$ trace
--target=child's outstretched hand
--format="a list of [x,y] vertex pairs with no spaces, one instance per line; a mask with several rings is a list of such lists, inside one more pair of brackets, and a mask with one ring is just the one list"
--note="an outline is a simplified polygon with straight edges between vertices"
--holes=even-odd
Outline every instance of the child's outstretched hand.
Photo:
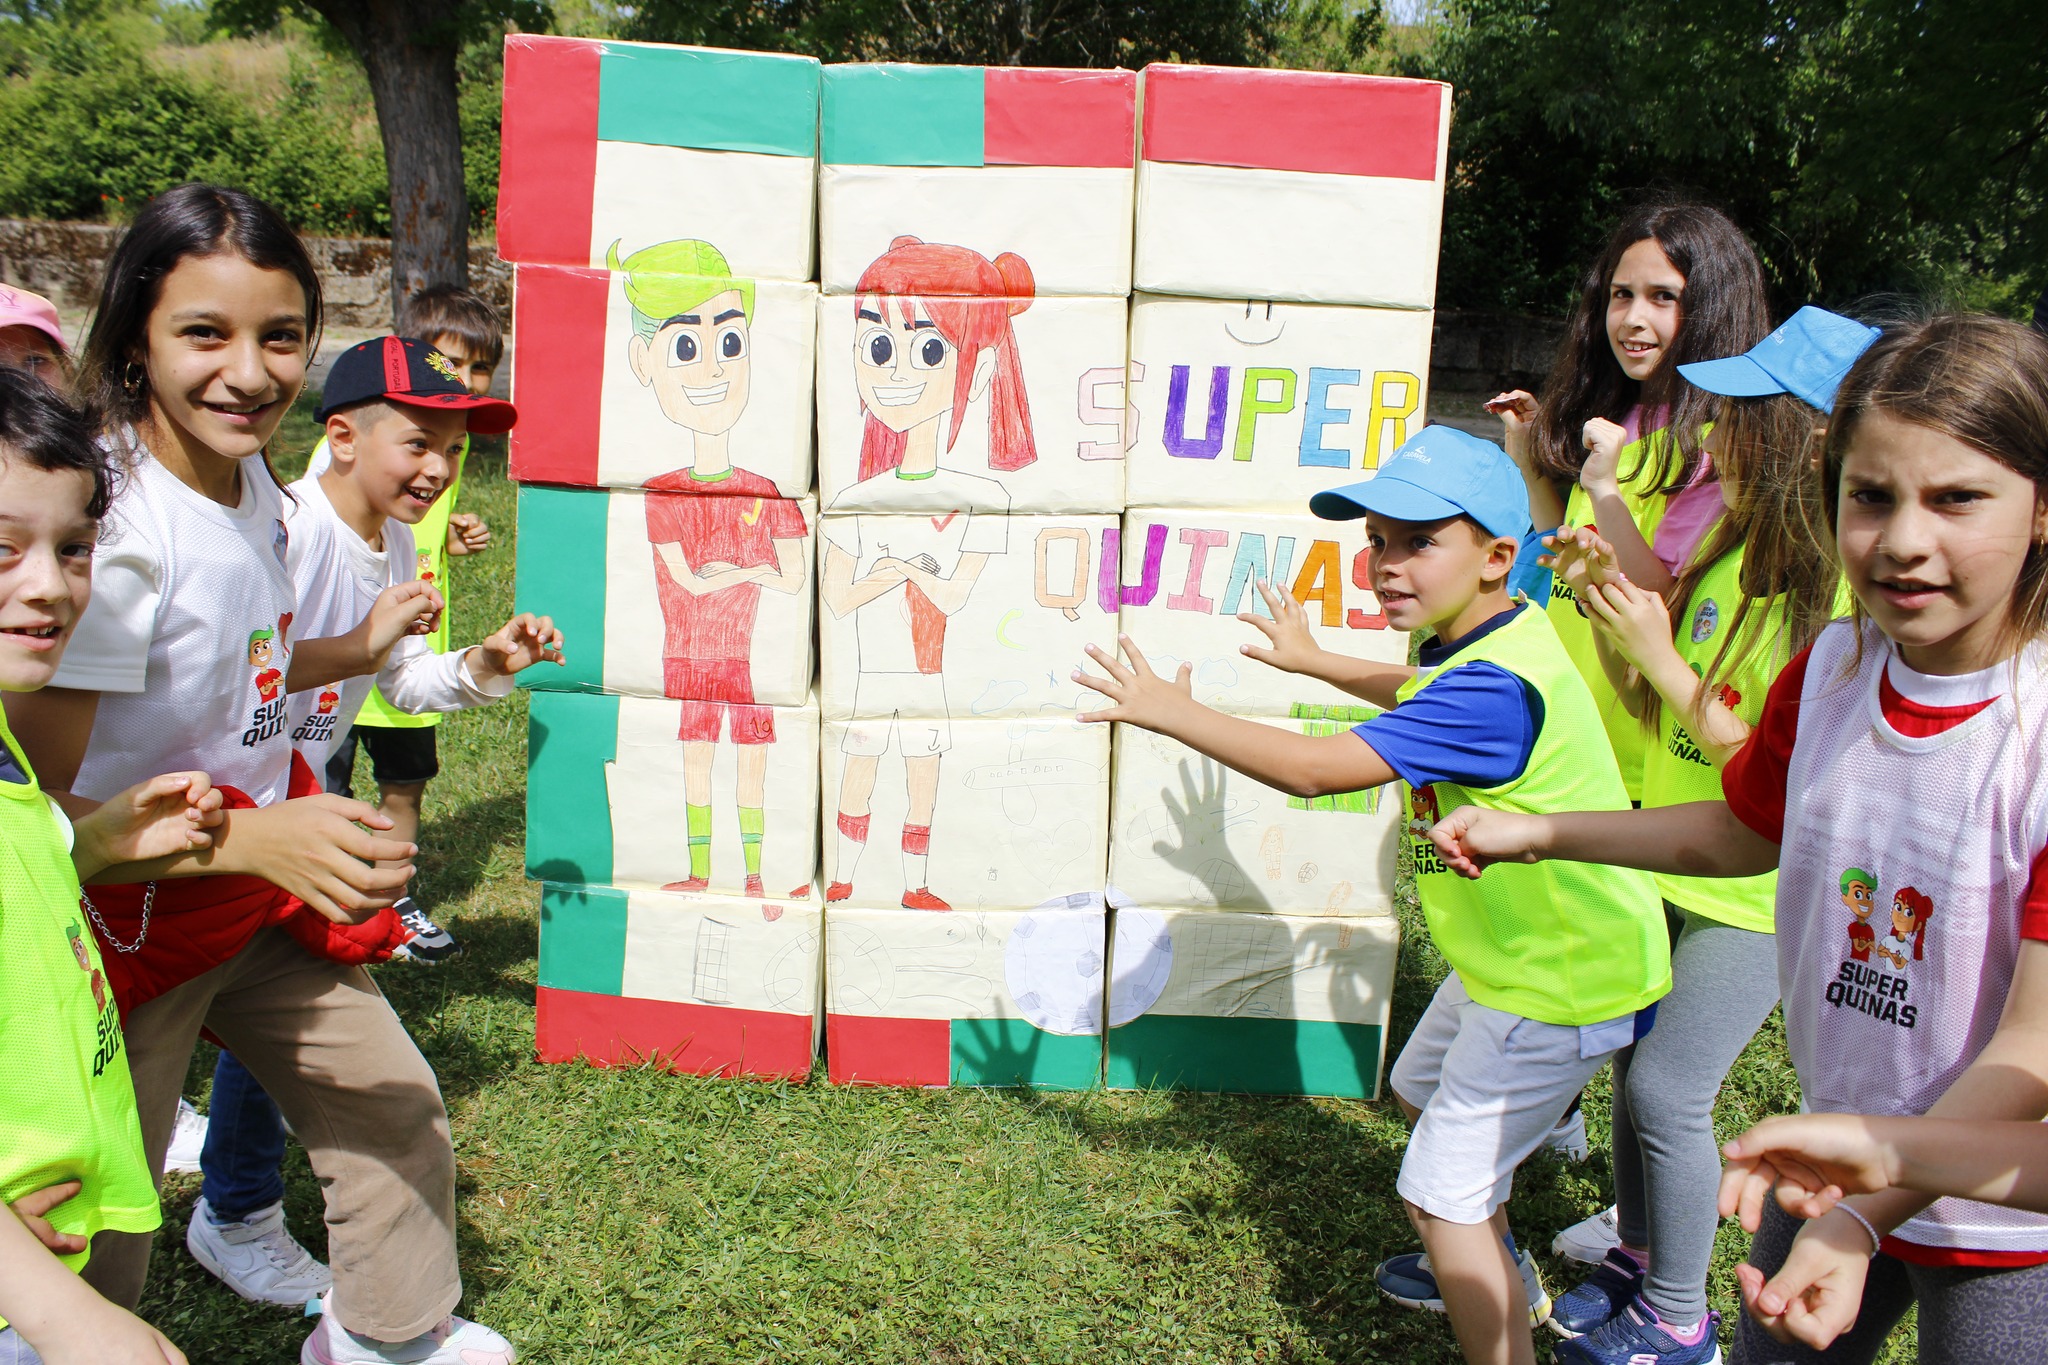
[[82,881],[113,864],[148,861],[212,845],[212,831],[222,823],[223,795],[202,771],[164,774],[124,790],[74,823],[73,861]]
[[1500,862],[1538,862],[1546,828],[1542,817],[1464,805],[1442,819],[1428,833],[1446,866],[1461,876],[1476,880],[1488,865]]
[[452,513],[449,518],[445,543],[445,553],[457,557],[483,553],[491,545],[491,533],[479,515],[464,513]]
[[542,662],[563,663],[563,635],[553,624],[551,617],[523,613],[515,617],[469,652],[464,663],[476,662],[471,675],[482,673],[479,682],[495,677],[509,676]]
[[1720,1185],[1719,1210],[1722,1217],[1738,1217],[1746,1231],[1757,1231],[1765,1199],[1774,1193],[1783,1209],[1801,1219],[1815,1219],[1830,1211],[1845,1195],[1876,1192],[1894,1186],[1899,1180],[1898,1152],[1874,1133],[1865,1115],[1814,1113],[1767,1118],[1721,1148],[1727,1163]]
[[1589,455],[1581,468],[1579,482],[1589,495],[1598,496],[1619,494],[1619,456],[1628,440],[1623,426],[1603,418],[1593,418],[1586,423],[1582,431],[1582,442]]
[[1270,618],[1250,612],[1238,612],[1237,619],[1255,627],[1266,636],[1267,645],[1241,644],[1241,652],[1247,656],[1288,672],[1301,673],[1309,671],[1309,663],[1323,652],[1310,633],[1305,610],[1292,594],[1275,589],[1269,582],[1260,579],[1254,585],[1271,613]]
[[1091,643],[1086,648],[1088,654],[1109,676],[1101,679],[1076,668],[1072,674],[1073,680],[1108,697],[1114,704],[1108,709],[1079,714],[1076,719],[1085,722],[1121,721],[1164,733],[1183,707],[1193,705],[1191,686],[1192,664],[1181,662],[1173,681],[1158,676],[1128,636],[1120,634],[1117,639],[1128,663],[1121,663]]
[[367,648],[380,669],[397,643],[405,637],[430,634],[439,624],[445,601],[433,586],[422,579],[389,586],[379,594],[362,624],[367,633]]
[[1503,425],[1503,446],[1507,453],[1519,463],[1528,448],[1534,423],[1538,414],[1538,406],[1535,397],[1526,390],[1516,390],[1498,394],[1484,405],[1485,411],[1498,417]]
[[1594,585],[1579,596],[1595,629],[1601,632],[1609,644],[1623,659],[1640,671],[1657,650],[1674,650],[1669,616],[1661,595],[1643,590],[1622,577],[1613,582]]

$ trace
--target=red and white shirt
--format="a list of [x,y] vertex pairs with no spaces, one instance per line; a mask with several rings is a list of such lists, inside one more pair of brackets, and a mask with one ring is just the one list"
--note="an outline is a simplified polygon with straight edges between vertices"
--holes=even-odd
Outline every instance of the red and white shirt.
[[[1723,771],[1729,808],[1754,831],[1796,852],[1781,863],[1776,918],[1780,980],[1790,1049],[1809,1110],[1918,1115],[1933,1105],[1979,1054],[1996,1030],[2024,938],[2048,939],[2048,674],[2039,652],[1960,678],[1912,671],[1878,632],[1847,622],[1833,625],[1773,683],[1757,731]],[[1942,1199],[1884,1241],[1886,1251],[1922,1264],[2007,1266],[2048,1262],[2048,1217],[1965,1200]],[[1876,882],[1867,916],[1842,887],[1852,872]]]

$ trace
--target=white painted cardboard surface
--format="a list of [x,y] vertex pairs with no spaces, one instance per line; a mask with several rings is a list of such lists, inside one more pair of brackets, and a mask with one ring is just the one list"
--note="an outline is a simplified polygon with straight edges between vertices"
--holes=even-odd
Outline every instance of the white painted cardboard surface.
[[814,218],[817,163],[814,158],[682,148],[600,140],[597,145],[589,265],[603,267],[608,246],[623,237],[629,247],[692,236],[720,245],[735,275],[794,281],[814,280]]
[[[1126,725],[1116,726],[1110,884],[1138,904],[1155,909],[1183,907],[1315,917],[1353,918],[1391,915],[1402,803],[1398,784],[1298,808],[1286,794],[1233,771],[1172,739]],[[1305,731],[1303,722],[1261,721],[1279,730]],[[1320,733],[1348,728],[1341,721],[1315,726]]]
[[[786,497],[802,497],[812,485],[813,396],[815,384],[816,289],[809,284],[759,280],[755,282],[755,312],[748,325],[746,358],[723,366],[697,392],[741,382],[749,389],[746,405],[728,434],[731,463],[773,481]],[[654,389],[639,377],[632,365],[632,308],[625,296],[624,275],[614,273],[609,291],[596,479],[601,486],[638,487],[650,478],[692,465],[698,435],[666,413]],[[651,349],[642,367],[651,374],[671,359]],[[628,238],[620,250],[622,258],[652,242]],[[728,253],[732,250],[723,242],[706,238]]]
[[1017,1018],[1056,1034],[1093,1035],[1102,1030],[1107,922],[1100,893],[1017,911],[980,911],[946,914],[832,904],[825,915],[828,960],[826,1006],[831,1013],[859,1017],[938,1019]]
[[[930,781],[929,747],[940,742],[925,878],[930,891],[958,911],[972,909],[1023,909],[1076,893],[1100,893],[1106,864],[1109,810],[1109,726],[1021,718],[1002,720],[956,720],[945,726],[914,719],[824,723],[820,750],[823,881],[851,881],[853,903],[871,906],[899,905],[913,861],[902,849],[913,775],[903,755],[906,741],[918,762],[918,781]],[[887,745],[874,759],[867,840],[850,869],[843,865],[849,850],[837,822],[851,757],[856,780],[867,756]]]
[[[690,799],[691,746],[678,738],[684,702],[628,697],[620,699],[616,759],[606,764],[613,851],[613,882],[621,886],[658,888],[691,877],[686,806]],[[760,856],[764,888],[771,897],[789,897],[796,888],[808,891],[817,871],[818,789],[816,784],[819,719],[814,705],[773,709],[774,743],[749,746],[746,763],[762,762],[763,833]],[[711,892],[738,896],[744,889],[744,855],[737,813],[743,752],[726,727],[709,749],[708,804],[712,807]]]
[[[664,696],[665,627],[655,585],[656,553],[648,540],[644,494],[617,489],[608,495],[607,519],[604,683],[608,692],[651,697]],[[761,590],[753,628],[751,668],[755,702],[768,706],[802,706],[808,701],[813,673],[811,621],[814,586],[815,505],[805,498],[797,506],[813,534],[800,542],[805,566],[805,583],[794,593]]]
[[1139,166],[1134,281],[1136,289],[1157,293],[1226,298],[1258,297],[1297,301],[1424,309],[1434,306],[1442,210],[1442,182],[1146,161]]
[[[1096,595],[1105,535],[1118,524],[1113,516],[999,516],[962,511],[939,516],[862,514],[826,517],[819,524],[819,578],[827,585],[820,609],[823,713],[834,719],[897,713],[954,717],[1069,716],[1088,693],[1069,676],[1085,661],[1085,645],[1113,648],[1117,622]],[[956,581],[963,571],[976,574],[966,602],[944,620],[942,671],[937,677],[916,672],[915,632],[930,629],[931,611],[913,608],[905,586],[897,586],[840,614],[833,601],[852,601],[836,584],[857,583],[884,571],[888,560],[930,556],[940,578]]]
[[819,907],[786,902],[768,903],[706,895],[634,891],[628,898],[622,993],[628,997],[798,1015],[817,1014],[822,986],[823,916]]
[[1423,424],[1434,315],[1428,312],[1248,300],[1187,299],[1146,294],[1133,299],[1131,314],[1130,448],[1126,467],[1126,499],[1129,506],[1277,507],[1300,513],[1313,493],[1363,479]]
[[819,169],[820,279],[827,293],[852,293],[862,272],[901,235],[968,246],[991,258],[1011,250],[1030,262],[1040,294],[1119,295],[1130,292],[1135,173],[1133,168],[1017,166],[959,167],[905,167],[826,164]]
[[1323,649],[1397,664],[1407,660],[1408,636],[1386,627],[1376,596],[1370,592],[1365,521],[1328,522],[1306,514],[1238,513],[1213,510],[1134,510],[1125,514],[1121,540],[1123,598],[1119,625],[1158,672],[1170,675],[1182,660],[1193,664],[1192,694],[1203,703],[1243,715],[1286,716],[1295,703],[1360,705],[1359,700],[1320,680],[1284,672],[1241,653],[1243,645],[1263,646],[1268,638],[1255,626],[1235,619],[1240,612],[1271,619],[1255,581],[1263,577],[1303,602],[1312,634]]
[[819,304],[817,356],[818,471],[820,503],[829,510],[870,511],[950,510],[963,497],[979,510],[1021,513],[1115,511],[1123,506],[1124,377],[1128,309],[1124,298],[1039,297],[1011,317],[1036,459],[1007,472],[989,467],[992,389],[971,392],[955,439],[950,405],[928,420],[938,428],[938,468],[957,477],[946,493],[886,473],[860,480],[863,431],[867,419],[861,385],[866,375],[874,392],[887,396],[931,383],[951,395],[956,356],[939,372],[923,368],[899,348],[906,359],[888,368],[875,367],[861,357],[875,325],[856,316],[861,303],[850,296],[825,296]]
[[1149,1013],[1213,1018],[1256,1018],[1386,1025],[1398,948],[1398,923],[1391,917],[1339,920],[1180,909],[1157,910],[1142,906],[1117,909],[1111,949],[1110,1019],[1113,1028]]

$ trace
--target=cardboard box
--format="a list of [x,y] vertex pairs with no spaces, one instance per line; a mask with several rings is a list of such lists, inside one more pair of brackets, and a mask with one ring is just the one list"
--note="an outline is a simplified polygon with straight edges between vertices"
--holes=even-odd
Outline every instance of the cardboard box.
[[541,1061],[586,1060],[597,1066],[654,1064],[685,1074],[804,1080],[811,1066],[822,977],[822,916],[817,906],[595,887],[545,885],[542,900],[536,1046]]
[[[701,702],[535,692],[530,704],[526,843],[528,874],[539,880],[806,900],[816,875],[818,846],[818,719],[815,704],[800,708],[739,708]],[[704,886],[685,885],[700,876]]]
[[692,47],[516,34],[506,36],[501,168],[498,202],[498,251],[506,261],[601,267],[611,246],[699,237],[722,245],[738,275],[799,281],[813,278],[813,242],[820,66],[813,58]]
[[819,269],[828,293],[854,293],[864,272],[902,235],[970,247],[989,260],[1010,251],[1029,261],[1039,294],[1121,295],[1129,291],[1134,187],[1136,74],[1128,71],[851,63],[824,68]]
[[1234,300],[1268,299],[1426,309],[1434,303],[1451,93],[1448,84],[1348,74],[1154,64],[1145,69],[1134,282],[1138,290]]
[[1101,895],[1082,893],[1023,911],[938,914],[893,908],[860,908],[838,903],[826,907],[826,1045],[828,1073],[833,1082],[912,1086],[983,1085],[1085,1090],[1100,1084],[1106,920]]
[[1428,312],[1342,306],[1178,298],[1147,294],[1132,300],[1130,434],[1125,486],[1127,505],[1280,509],[1303,514],[1313,493],[1367,479],[1398,446],[1424,424],[1434,314]]
[[516,601],[517,609],[550,616],[565,635],[563,665],[541,664],[520,674],[519,683],[534,690],[588,692],[801,706],[808,700],[813,676],[812,619],[814,505],[808,500],[525,486],[520,487]]
[[[696,471],[694,491],[758,497],[764,479],[783,497],[802,497],[811,490],[817,292],[812,284],[736,278],[720,273],[724,252],[706,241],[626,242],[618,258],[625,271],[529,265],[515,268],[514,324],[518,339],[512,388],[522,419],[510,435],[509,474],[522,482],[637,488],[654,479]],[[654,269],[649,265],[690,266],[705,275]]]
[[1158,910],[1120,903],[1114,912],[1106,1076],[1109,1087],[1372,1098],[1378,1096],[1399,934],[1393,917],[1341,920],[1197,910]]

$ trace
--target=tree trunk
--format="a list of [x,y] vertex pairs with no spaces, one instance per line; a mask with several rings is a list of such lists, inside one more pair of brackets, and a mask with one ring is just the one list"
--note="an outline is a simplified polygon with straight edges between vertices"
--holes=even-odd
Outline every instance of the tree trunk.
[[312,6],[342,34],[363,64],[372,93],[387,161],[392,219],[392,300],[394,320],[401,300],[432,284],[468,285],[468,212],[462,162],[456,67],[458,51],[451,5],[390,0],[309,0]]

